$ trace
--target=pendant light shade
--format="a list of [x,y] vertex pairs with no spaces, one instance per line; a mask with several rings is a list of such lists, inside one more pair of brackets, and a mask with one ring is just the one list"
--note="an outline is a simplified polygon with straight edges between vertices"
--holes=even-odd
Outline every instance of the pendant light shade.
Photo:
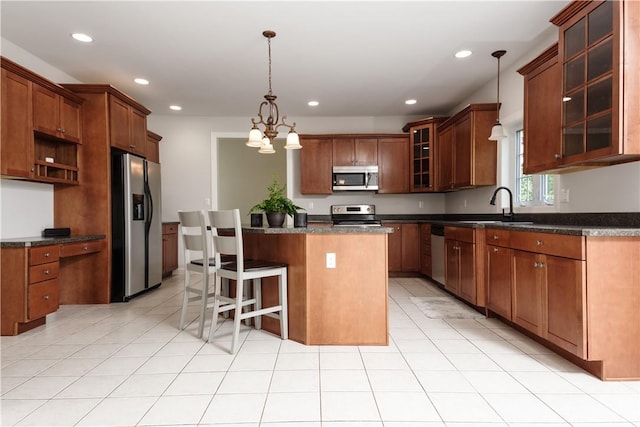
[[257,148],[262,146],[262,139],[263,137],[261,131],[254,125],[249,134],[249,137],[247,142],[246,143],[247,146]]
[[299,140],[299,136],[295,131],[291,130],[290,130],[287,136],[286,141],[286,145],[283,147],[286,149],[301,149],[302,147]]
[[507,137],[503,127],[500,122],[499,116],[500,104],[500,59],[506,52],[506,50],[499,50],[492,53],[492,57],[496,58],[498,62],[497,85],[496,117],[496,121],[492,129],[491,134],[488,139],[490,140],[499,142]]
[[275,153],[275,151],[271,142],[269,138],[265,137],[264,137],[261,144],[260,149],[257,151],[262,154],[271,154]]

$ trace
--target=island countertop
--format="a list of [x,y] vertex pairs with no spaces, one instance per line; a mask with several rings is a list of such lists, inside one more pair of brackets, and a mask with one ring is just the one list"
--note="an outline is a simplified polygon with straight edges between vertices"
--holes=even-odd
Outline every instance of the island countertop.
[[394,231],[393,227],[379,226],[321,226],[295,227],[252,227],[248,225],[243,225],[242,230],[246,233],[269,234],[386,234],[393,233]]
[[0,241],[0,247],[6,248],[17,247],[32,247],[52,245],[72,243],[104,239],[106,235],[70,235],[72,236],[54,237],[44,237],[38,236],[2,239]]

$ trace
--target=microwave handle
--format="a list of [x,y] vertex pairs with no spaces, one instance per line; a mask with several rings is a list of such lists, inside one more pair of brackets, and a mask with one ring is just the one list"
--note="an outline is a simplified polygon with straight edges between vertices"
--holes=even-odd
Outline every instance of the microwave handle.
[[365,188],[368,188],[370,180],[372,176],[372,174],[368,172],[366,172]]

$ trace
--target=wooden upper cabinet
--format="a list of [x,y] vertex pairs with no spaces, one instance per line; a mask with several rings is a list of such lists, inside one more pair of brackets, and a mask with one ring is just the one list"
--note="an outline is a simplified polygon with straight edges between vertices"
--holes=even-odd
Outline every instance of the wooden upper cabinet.
[[27,79],[3,68],[1,72],[1,115],[0,174],[7,176],[29,178],[33,176],[34,168],[34,163],[32,121],[31,97],[32,83]]
[[301,135],[300,140],[303,147],[300,151],[300,190],[301,194],[332,194],[332,174],[333,142],[332,137],[316,137]]
[[604,165],[636,160],[640,159],[640,77],[638,71],[640,64],[640,46],[637,42],[640,31],[640,1],[574,1],[550,20],[559,27],[559,62],[562,69],[562,113],[561,117],[562,165],[567,166],[597,164]]
[[378,139],[379,184],[379,193],[407,193],[410,191],[409,182],[409,138],[405,136],[393,138],[382,138]]
[[354,165],[361,166],[378,165],[378,139],[374,137],[370,138],[358,137],[342,137],[333,139],[333,166],[350,166]]
[[151,131],[147,130],[146,148],[146,152],[147,160],[152,161],[150,162],[160,163],[159,154],[159,144],[163,137]]
[[517,71],[524,76],[524,139],[523,172],[527,174],[533,174],[558,168],[561,164],[562,152],[561,127],[562,89],[561,79],[562,68],[558,61],[558,45],[556,43],[532,61]]
[[146,114],[138,110],[118,97],[110,96],[110,124],[111,146],[132,153],[142,156],[146,156],[146,143],[147,139],[146,118]]
[[443,191],[492,185],[496,185],[497,149],[497,142],[487,140],[496,119],[496,104],[472,104],[443,123],[438,129],[439,136],[438,151],[438,163],[439,175],[438,189]]
[[447,119],[446,117],[431,117],[414,122],[407,123],[402,130],[409,133],[410,137],[410,158],[409,162],[410,170],[410,192],[430,192],[436,190],[436,175],[437,165],[436,161],[437,151],[437,125]]
[[75,143],[80,143],[82,139],[81,110],[81,104],[67,97],[63,96],[37,84],[33,84],[32,94],[33,96],[33,129],[38,132]]

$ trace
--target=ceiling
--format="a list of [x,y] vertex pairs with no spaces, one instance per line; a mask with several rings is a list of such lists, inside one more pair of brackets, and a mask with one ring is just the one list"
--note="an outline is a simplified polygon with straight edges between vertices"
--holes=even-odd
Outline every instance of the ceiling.
[[[497,63],[490,52],[504,48],[508,52],[501,60],[503,69],[531,50],[544,32],[553,31],[549,19],[566,5],[567,1],[244,1],[4,1],[0,2],[1,36],[84,83],[109,83],[138,100],[157,114],[224,116],[256,116],[259,103],[268,90],[268,66],[267,41],[262,35],[263,30],[273,30],[278,34],[272,41],[272,86],[282,113],[294,120],[296,116],[377,116],[446,114],[466,97],[496,77]],[[74,32],[87,33],[95,39],[91,44],[78,43],[69,36]],[[474,55],[462,60],[453,57],[459,49],[471,49]],[[133,84],[134,77],[143,77],[151,81],[147,87]],[[167,108],[172,104],[182,105],[182,112],[172,112]],[[418,100],[414,106],[404,105],[409,97]],[[306,104],[315,99],[321,104],[312,108]]]

